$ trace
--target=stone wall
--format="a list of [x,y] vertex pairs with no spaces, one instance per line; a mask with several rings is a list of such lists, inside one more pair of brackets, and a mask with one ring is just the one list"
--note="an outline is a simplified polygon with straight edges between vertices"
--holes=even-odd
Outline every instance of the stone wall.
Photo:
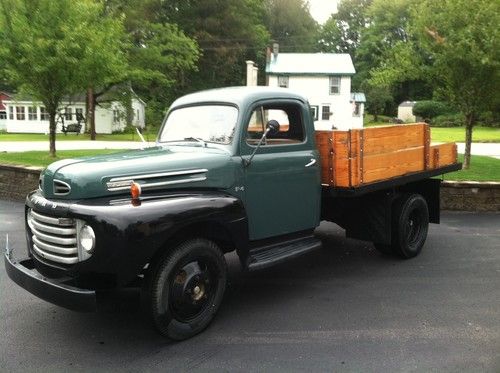
[[39,176],[42,168],[36,167],[22,167],[0,164],[0,199],[23,201],[28,193],[38,187]]
[[461,182],[443,181],[441,188],[441,210],[470,211],[500,211],[500,182]]
[[[472,211],[500,211],[500,182],[459,182],[443,181],[441,189],[441,210]],[[32,167],[25,168],[21,167],[0,164],[0,199],[23,201],[26,195],[31,191],[37,188],[38,184],[39,175],[42,168]]]

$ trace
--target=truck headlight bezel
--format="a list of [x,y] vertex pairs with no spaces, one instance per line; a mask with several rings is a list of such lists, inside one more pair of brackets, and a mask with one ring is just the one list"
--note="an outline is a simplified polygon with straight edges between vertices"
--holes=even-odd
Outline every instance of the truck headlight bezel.
[[96,240],[95,233],[92,227],[85,222],[78,219],[77,224],[77,236],[78,256],[80,261],[86,260],[91,257],[93,253],[95,248]]

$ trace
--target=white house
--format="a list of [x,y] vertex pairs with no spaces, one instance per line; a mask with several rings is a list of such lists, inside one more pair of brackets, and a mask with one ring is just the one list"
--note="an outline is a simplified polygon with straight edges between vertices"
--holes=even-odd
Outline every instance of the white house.
[[269,86],[289,88],[298,91],[308,98],[315,121],[315,129],[346,129],[363,127],[363,118],[365,98],[361,93],[351,93],[351,78],[355,71],[350,54],[318,53],[280,53],[276,51],[268,57],[266,69],[267,78]]
[[[17,95],[3,94],[7,97],[2,96],[0,108],[4,108],[4,115],[0,109],[0,118],[6,117],[0,120],[0,128],[12,133],[49,133],[49,119],[47,111],[41,102],[35,101],[28,97],[24,97]],[[121,131],[126,127],[125,109],[121,103],[117,101],[112,101],[104,105],[96,107],[95,115],[96,133],[109,134],[116,131]],[[82,119],[85,115],[85,96],[64,99],[59,110],[57,132],[61,132],[62,126],[61,117],[66,125],[76,123],[80,120],[82,124],[81,133],[85,131],[85,121]],[[135,96],[132,99],[132,107],[133,115],[132,124],[137,127],[143,128],[145,125],[145,104],[139,97]]]

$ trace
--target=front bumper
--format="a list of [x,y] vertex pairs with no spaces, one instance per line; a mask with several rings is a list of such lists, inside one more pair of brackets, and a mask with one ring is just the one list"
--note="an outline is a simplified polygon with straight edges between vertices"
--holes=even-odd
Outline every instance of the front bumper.
[[69,277],[54,279],[50,279],[43,276],[35,269],[33,259],[26,259],[19,261],[14,259],[7,243],[7,246],[4,261],[7,274],[15,283],[36,296],[44,300],[59,306],[69,309],[82,312],[91,312],[96,310],[96,295],[95,291],[77,288],[68,284],[73,280]]

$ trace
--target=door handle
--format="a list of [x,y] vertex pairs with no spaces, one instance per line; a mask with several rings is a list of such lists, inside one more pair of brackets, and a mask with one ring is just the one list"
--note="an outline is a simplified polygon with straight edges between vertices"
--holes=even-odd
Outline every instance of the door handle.
[[314,165],[315,163],[316,165],[316,159],[312,158],[311,157],[311,161],[305,165],[305,167],[309,167]]

